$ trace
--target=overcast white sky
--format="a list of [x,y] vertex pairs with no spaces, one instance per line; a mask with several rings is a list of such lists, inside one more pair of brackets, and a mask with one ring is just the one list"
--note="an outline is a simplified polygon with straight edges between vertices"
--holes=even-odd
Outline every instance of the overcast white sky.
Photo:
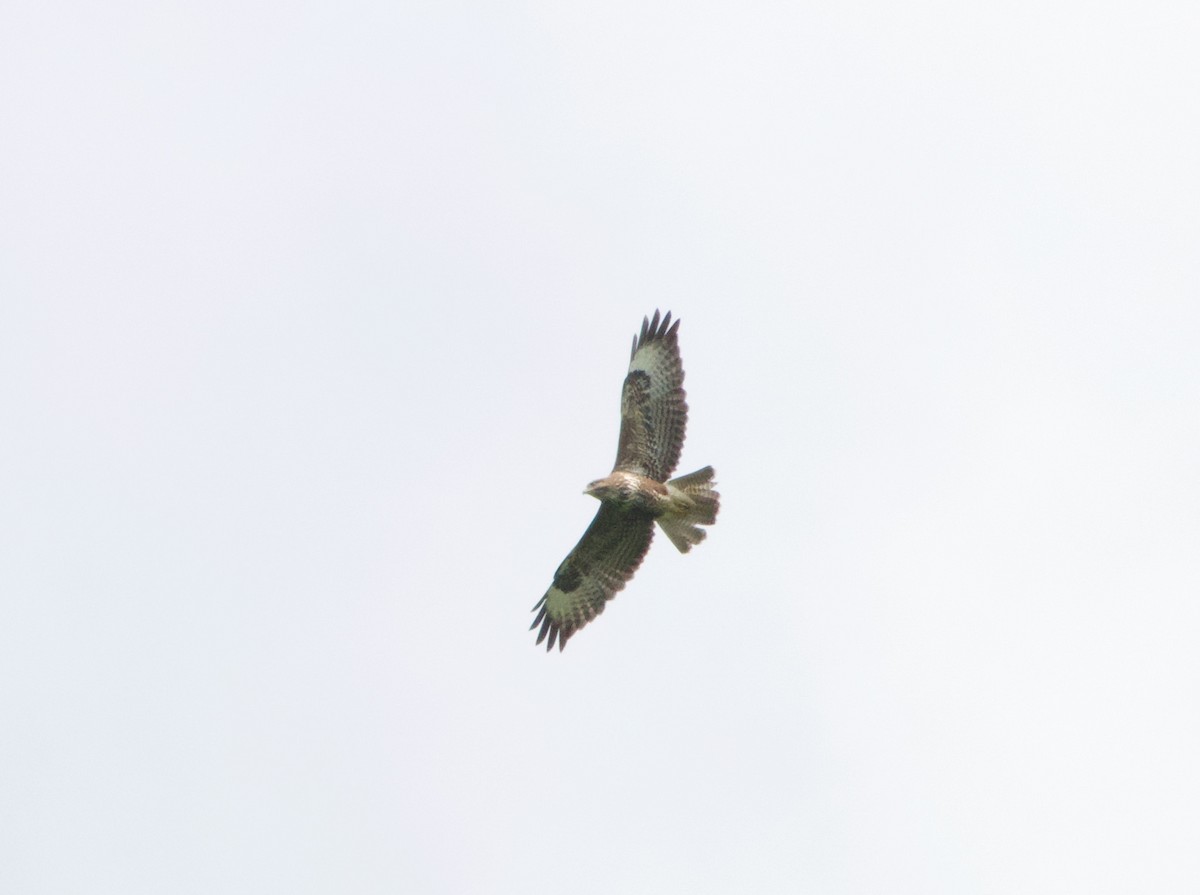
[[[1196,3],[607,3],[7,3],[0,33],[0,889],[6,893],[940,893],[1197,892],[1200,881],[1200,16]],[[681,471],[714,464],[725,499],[708,541],[685,557],[660,537],[633,583],[560,656],[534,647],[530,610],[596,510],[581,488],[611,468],[629,339],[656,306],[678,314],[692,417]]]

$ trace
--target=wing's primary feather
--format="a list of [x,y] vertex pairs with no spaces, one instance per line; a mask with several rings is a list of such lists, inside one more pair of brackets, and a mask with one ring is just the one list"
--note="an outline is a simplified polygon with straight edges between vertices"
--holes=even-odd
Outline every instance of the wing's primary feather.
[[607,503],[603,503],[583,537],[558,568],[551,587],[534,608],[538,613],[529,629],[541,627],[537,639],[539,645],[548,635],[547,651],[551,650],[557,642],[561,651],[570,637],[604,610],[606,602],[622,589],[640,565],[648,550],[653,534],[653,518],[645,512],[619,509]]
[[661,320],[657,310],[652,319],[644,319],[640,336],[634,338],[630,364],[622,389],[621,407],[622,421],[615,470],[639,473],[660,482],[666,481],[678,462],[686,431],[687,413],[686,394],[682,386],[684,375],[679,350],[677,333],[679,319],[672,324],[670,311]]

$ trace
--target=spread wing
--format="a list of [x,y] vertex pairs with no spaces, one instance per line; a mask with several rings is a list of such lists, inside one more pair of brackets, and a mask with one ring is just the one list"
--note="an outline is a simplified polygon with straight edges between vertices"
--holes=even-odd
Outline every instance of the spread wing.
[[621,426],[617,457],[614,469],[641,474],[663,483],[677,465],[685,436],[687,413],[686,394],[682,386],[684,377],[677,339],[678,319],[672,325],[670,312],[661,320],[657,310],[651,320],[644,319],[641,335],[634,338],[630,364],[623,386],[621,401]]
[[561,652],[570,637],[604,610],[606,602],[622,589],[640,565],[649,547],[653,534],[653,517],[637,510],[623,511],[607,503],[603,503],[581,540],[557,569],[552,585],[533,610],[539,610],[530,630],[541,626],[537,641],[538,645],[549,635],[547,650],[552,649],[557,641]]

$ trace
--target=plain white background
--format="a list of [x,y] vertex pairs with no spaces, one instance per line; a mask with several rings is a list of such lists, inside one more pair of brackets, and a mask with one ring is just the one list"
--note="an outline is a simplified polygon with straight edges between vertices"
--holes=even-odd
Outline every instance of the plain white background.
[[[1200,68],[1194,3],[594,3],[15,3],[4,7],[0,59],[0,889],[13,893],[635,892],[994,893],[1193,892],[1200,883],[1200,560]],[[684,557],[660,537],[633,583],[559,655],[534,648],[530,611],[596,508],[580,490],[611,467],[629,339],[655,307],[678,314],[692,415],[681,471],[714,464],[725,500],[708,542]]]

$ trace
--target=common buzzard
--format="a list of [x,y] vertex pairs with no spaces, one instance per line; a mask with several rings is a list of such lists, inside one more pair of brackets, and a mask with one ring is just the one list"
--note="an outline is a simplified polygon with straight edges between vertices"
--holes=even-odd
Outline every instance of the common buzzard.
[[679,320],[672,325],[670,311],[661,320],[657,310],[652,319],[644,319],[640,336],[635,336],[621,397],[621,425],[616,462],[612,474],[589,484],[585,492],[601,501],[600,509],[576,546],[557,569],[551,587],[533,609],[538,612],[530,629],[539,628],[537,644],[548,638],[547,651],[557,643],[562,650],[568,638],[603,611],[608,600],[621,590],[639,567],[649,547],[656,521],[678,550],[685,553],[707,536],[700,525],[713,525],[719,509],[719,494],[714,488],[714,470],[710,465],[687,475],[668,480],[678,461],[685,436],[687,409],[677,335]]

